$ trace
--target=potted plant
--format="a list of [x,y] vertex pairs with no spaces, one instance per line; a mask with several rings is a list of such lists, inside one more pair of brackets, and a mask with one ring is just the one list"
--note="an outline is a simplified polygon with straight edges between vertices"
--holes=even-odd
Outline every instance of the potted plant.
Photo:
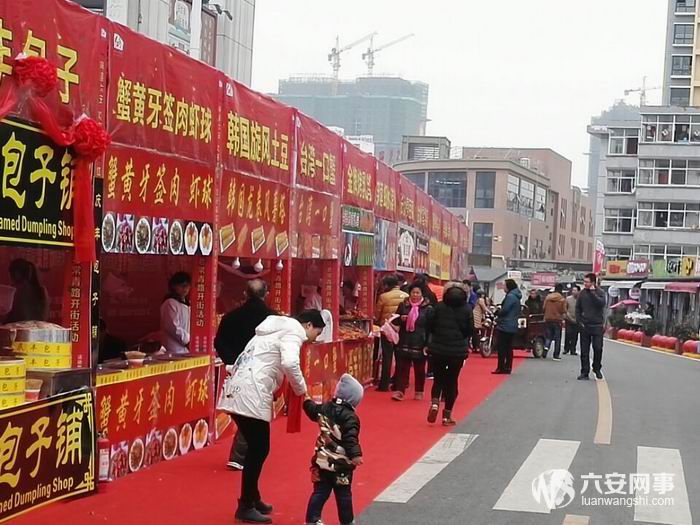
[[627,325],[625,318],[626,312],[624,308],[617,308],[609,315],[608,320],[609,324],[612,329],[611,336],[612,339],[617,339],[617,334],[620,329],[624,329]]
[[647,319],[642,322],[642,330],[644,334],[642,341],[642,346],[649,348],[651,347],[651,338],[659,332],[661,327],[659,322],[653,319]]
[[698,339],[698,330],[691,318],[687,318],[672,326],[670,334],[674,337],[679,341],[675,352],[680,353],[682,346],[685,341]]

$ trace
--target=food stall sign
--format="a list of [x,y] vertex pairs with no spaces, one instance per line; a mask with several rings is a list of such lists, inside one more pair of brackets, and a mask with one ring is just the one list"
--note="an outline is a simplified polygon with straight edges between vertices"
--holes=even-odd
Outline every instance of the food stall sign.
[[397,262],[398,238],[398,227],[396,223],[386,220],[378,218],[375,222],[375,242],[374,269],[380,271],[391,271],[396,270]]
[[414,230],[399,223],[398,230],[398,242],[397,265],[397,269],[402,271],[415,272],[415,267],[416,243],[416,239]]
[[557,274],[554,272],[534,272],[531,277],[531,285],[537,287],[551,288],[556,285]]
[[294,185],[334,194],[340,194],[341,180],[342,138],[315,120],[298,111],[295,111],[298,144],[297,149],[297,170]]
[[4,162],[0,195],[0,243],[60,248],[73,246],[73,156],[68,148],[58,146],[37,128],[23,121],[7,119],[0,126],[0,148]]
[[349,143],[344,142],[343,171],[343,204],[351,205],[366,209],[374,209],[375,202],[376,162],[375,158]]
[[373,212],[352,206],[344,206],[341,207],[341,227],[344,232],[349,232],[360,233],[370,235],[374,235],[374,216]]
[[35,508],[59,500],[96,491],[95,456],[96,428],[93,394],[91,390],[80,390],[9,409],[0,411],[0,429],[1,457],[0,484],[4,487],[0,499],[0,522],[4,522]]
[[375,214],[379,217],[392,221],[396,221],[397,215],[397,208],[399,203],[398,194],[398,173],[393,170],[382,162],[377,162],[377,179],[375,195]]
[[328,194],[301,188],[293,188],[291,192],[292,198],[290,232],[290,255],[295,258],[334,260],[339,259],[340,245],[339,237],[340,229],[340,206],[338,197]]

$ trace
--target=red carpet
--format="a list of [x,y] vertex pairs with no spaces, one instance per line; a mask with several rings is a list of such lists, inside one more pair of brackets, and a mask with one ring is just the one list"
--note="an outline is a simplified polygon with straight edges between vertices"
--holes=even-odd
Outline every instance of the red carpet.
[[[153,522],[175,525],[232,523],[239,490],[240,474],[223,468],[228,457],[230,439],[168,463],[163,462],[153,467],[110,484],[99,494],[70,502],[53,504],[12,521],[17,525],[43,525],[47,523],[68,523],[79,525],[112,523],[122,525],[134,525]],[[380,493],[420,457],[449,430],[440,425],[430,426],[425,420],[429,403],[409,400],[399,403],[391,401],[388,394],[368,390],[358,412],[362,421],[361,442],[366,463],[357,470],[353,486],[355,510],[358,515]],[[262,492],[265,500],[275,505],[274,523],[280,525],[303,523],[306,505],[312,487],[308,470],[317,427],[305,418],[300,434],[286,434],[284,420],[273,425],[272,451],[263,471]],[[462,420],[509,376],[491,375],[497,360],[471,356],[460,377],[460,395],[453,416]],[[324,520],[331,525],[337,523],[335,504],[332,497],[325,509]],[[516,359],[515,368],[523,361]]]

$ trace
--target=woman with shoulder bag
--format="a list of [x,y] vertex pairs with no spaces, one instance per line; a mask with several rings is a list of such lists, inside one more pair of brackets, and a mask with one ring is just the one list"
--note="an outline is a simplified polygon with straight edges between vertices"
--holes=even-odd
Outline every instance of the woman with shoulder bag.
[[428,333],[427,328],[428,320],[432,307],[428,298],[424,297],[422,285],[415,283],[409,287],[409,297],[400,304],[397,310],[397,317],[392,323],[400,326],[399,335],[399,341],[395,351],[397,363],[395,391],[391,398],[396,401],[403,401],[409,381],[410,370],[413,365],[415,377],[415,400],[423,399],[427,358],[425,352],[428,342]]

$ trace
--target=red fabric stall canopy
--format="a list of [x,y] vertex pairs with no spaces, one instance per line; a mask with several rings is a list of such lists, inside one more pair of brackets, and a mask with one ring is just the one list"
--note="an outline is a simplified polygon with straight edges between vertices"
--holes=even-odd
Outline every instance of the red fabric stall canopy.
[[696,293],[700,287],[700,282],[671,282],[666,285],[665,291],[675,292],[692,293]]

